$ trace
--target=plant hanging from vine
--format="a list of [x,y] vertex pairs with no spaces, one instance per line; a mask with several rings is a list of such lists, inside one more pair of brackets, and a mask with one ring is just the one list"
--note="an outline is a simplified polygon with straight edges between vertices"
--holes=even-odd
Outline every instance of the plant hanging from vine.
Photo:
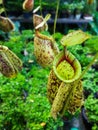
[[[5,32],[9,32],[13,30],[14,30],[14,25],[12,21],[7,17],[6,11],[4,5],[3,0],[0,0],[1,7],[0,10],[0,30],[4,31]],[[4,12],[6,17],[2,16],[1,15],[2,12]]]
[[[9,78],[11,78],[16,77],[16,75],[18,74],[18,70],[19,72],[22,68],[22,61],[10,50],[5,46],[1,45],[0,46],[0,72],[5,76]],[[5,10],[3,0],[0,0],[0,4],[3,6],[0,8],[0,30],[4,31],[5,32],[9,32],[13,30],[14,30],[14,25],[12,21],[8,18]],[[5,15],[6,17],[1,16],[2,11],[3,12],[5,12]]]
[[58,115],[63,116],[66,111],[72,114],[73,114],[83,105],[84,99],[83,95],[82,78],[89,68],[94,62],[97,57],[98,59],[98,51],[97,53],[94,57],[91,63],[87,66],[85,70],[81,73],[81,66],[79,62],[76,58],[76,57],[71,54],[67,49],[67,46],[71,46],[76,44],[80,44],[91,37],[91,36],[79,30],[80,31],[75,31],[65,36],[61,39],[61,42],[64,47],[64,50],[58,54],[55,58],[53,62],[53,68],[50,72],[49,79],[48,77],[47,91],[47,95],[50,102],[52,106],[51,107],[51,114],[53,118],[57,118]]
[[41,66],[46,67],[51,67],[54,59],[55,55],[58,54],[59,50],[54,39],[53,38],[49,33],[48,30],[47,20],[49,19],[51,15],[49,14],[48,13],[44,19],[42,16],[35,14],[33,16],[33,23],[35,30],[34,45],[34,53],[36,57],[37,61]]
[[27,12],[29,12],[33,10],[34,4],[34,0],[25,0],[23,3],[23,9]]
[[[79,109],[80,109],[84,102],[82,80],[81,80],[83,76],[87,71],[92,64],[98,56],[98,54],[97,53],[92,61],[86,68],[82,73],[81,70],[81,66],[77,58],[71,53],[67,50],[67,46],[71,46],[82,43],[91,37],[91,36],[87,34],[80,30],[72,32],[65,36],[61,39],[61,43],[64,47],[64,50],[60,52],[59,52],[57,48],[54,40],[51,36],[47,31],[48,30],[48,26],[46,22],[50,17],[49,13],[44,19],[42,16],[41,16],[34,14],[33,17],[33,21],[35,30],[34,45],[34,52],[37,60],[40,65],[44,67],[51,66],[52,70],[51,68],[50,74],[48,79],[47,92],[48,98],[52,106],[51,109],[51,114],[55,119],[59,115],[63,116],[65,112],[66,111],[71,112],[69,113],[73,114]],[[54,34],[55,32],[58,13],[60,0],[57,0],[57,6],[55,19],[54,26]]]
[[[41,3],[42,1],[41,0],[39,1],[40,5],[41,16],[39,16],[35,14],[33,16],[33,22],[35,30],[34,45],[34,53],[39,64],[44,67],[51,67],[55,56],[59,53],[59,50],[54,39],[49,33],[47,30],[48,30],[48,26],[46,22],[50,17],[49,13],[48,16],[47,14],[45,18],[42,17],[42,8]],[[56,29],[56,25],[58,14],[60,0],[57,0],[57,6],[55,18],[54,23],[54,34]]]

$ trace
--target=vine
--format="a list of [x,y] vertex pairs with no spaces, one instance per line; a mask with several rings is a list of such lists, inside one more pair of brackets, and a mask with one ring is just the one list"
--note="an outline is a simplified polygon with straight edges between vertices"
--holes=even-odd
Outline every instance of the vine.
[[56,26],[58,14],[60,2],[60,0],[57,0],[57,5],[55,17],[54,24],[54,28],[53,32],[55,35]]

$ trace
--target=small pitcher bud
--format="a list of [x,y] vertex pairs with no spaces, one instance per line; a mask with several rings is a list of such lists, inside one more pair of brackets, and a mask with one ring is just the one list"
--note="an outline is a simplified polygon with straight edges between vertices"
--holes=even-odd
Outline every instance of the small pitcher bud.
[[34,39],[34,53],[36,57],[37,61],[41,66],[46,67],[51,67],[55,56],[59,51],[57,46],[56,45],[56,44],[52,37],[47,36],[38,32],[37,31]]
[[87,2],[89,5],[93,3],[95,1],[93,0],[87,0]]
[[34,0],[25,0],[23,4],[23,9],[28,12],[32,11],[34,6]]
[[44,25],[36,29],[37,26],[41,24],[44,20],[44,18],[42,16],[35,14],[33,16],[33,23],[35,30],[40,31],[47,31],[48,30],[48,26],[46,22],[43,24]]
[[9,78],[11,78],[16,77],[16,76],[19,70],[20,71],[22,68],[22,63],[20,59],[11,51],[5,46],[1,46],[0,44],[0,72],[5,76]]
[[8,18],[6,18],[2,16],[0,16],[0,29],[5,32],[9,32],[13,30],[14,30],[14,25],[12,21]]

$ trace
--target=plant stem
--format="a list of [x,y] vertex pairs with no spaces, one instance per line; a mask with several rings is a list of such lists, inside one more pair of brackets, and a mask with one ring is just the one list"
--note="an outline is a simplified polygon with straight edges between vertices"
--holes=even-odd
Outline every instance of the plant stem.
[[58,14],[59,7],[60,1],[60,0],[57,0],[57,5],[55,17],[54,24],[54,28],[53,32],[55,35],[56,25]]
[[88,70],[98,57],[98,52],[97,52],[94,57],[93,59],[87,66],[83,71],[79,79],[83,78],[83,77]]
[[2,4],[4,9],[4,13],[7,18],[6,8],[5,10],[4,0],[2,0]]
[[42,0],[39,0],[40,6],[40,11],[42,17]]

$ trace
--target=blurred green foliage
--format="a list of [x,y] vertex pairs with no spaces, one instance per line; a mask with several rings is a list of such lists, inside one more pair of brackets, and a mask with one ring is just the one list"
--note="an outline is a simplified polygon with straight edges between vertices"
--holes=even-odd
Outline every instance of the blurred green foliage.
[[84,90],[89,91],[91,93],[93,93],[98,92],[98,71],[96,71],[96,70],[91,68],[84,76],[83,79],[83,84]]
[[0,1],[0,15],[3,11],[4,13],[5,8],[4,10],[3,4],[3,1],[1,0]]
[[86,110],[86,114],[89,122],[91,122],[95,125],[92,127],[92,130],[97,130],[98,128],[97,124],[98,122],[98,99],[94,98],[93,95],[90,95],[85,101],[84,105]]
[[15,1],[11,0],[4,0],[4,5],[6,9],[6,11],[10,12],[8,11],[14,11],[19,12],[23,11],[22,6],[22,2],[23,4],[24,0],[19,0]]
[[89,22],[89,23],[91,27],[91,31],[93,34],[97,34],[98,36],[98,11],[94,11],[96,12],[93,12],[93,21]]
[[82,68],[87,66],[90,62],[92,60],[92,56],[89,56],[90,51],[88,47],[83,45],[74,45],[76,46],[69,47],[69,50],[74,54],[81,64]]
[[[60,6],[59,10],[68,9],[73,10],[77,8],[82,9],[83,9],[85,3],[84,2],[86,1],[82,0],[80,1],[82,2],[78,1],[75,1],[77,0],[71,1],[73,2],[61,0],[60,2]],[[23,11],[22,6],[22,2],[23,4],[24,0],[18,0],[13,2],[12,0],[5,0],[4,4],[6,8],[7,11]],[[41,1],[41,5],[40,3],[40,0],[35,0],[34,3],[34,8],[35,8],[40,5],[42,6],[42,9],[45,10],[49,9],[50,10],[56,9],[57,1],[58,0],[51,0],[51,4],[49,4],[50,2],[50,0],[47,0]],[[12,7],[14,8],[11,8]]]
[[98,36],[92,36],[92,38],[91,38],[85,42],[85,44],[89,49],[90,47],[91,52],[93,53],[97,53],[98,51]]

